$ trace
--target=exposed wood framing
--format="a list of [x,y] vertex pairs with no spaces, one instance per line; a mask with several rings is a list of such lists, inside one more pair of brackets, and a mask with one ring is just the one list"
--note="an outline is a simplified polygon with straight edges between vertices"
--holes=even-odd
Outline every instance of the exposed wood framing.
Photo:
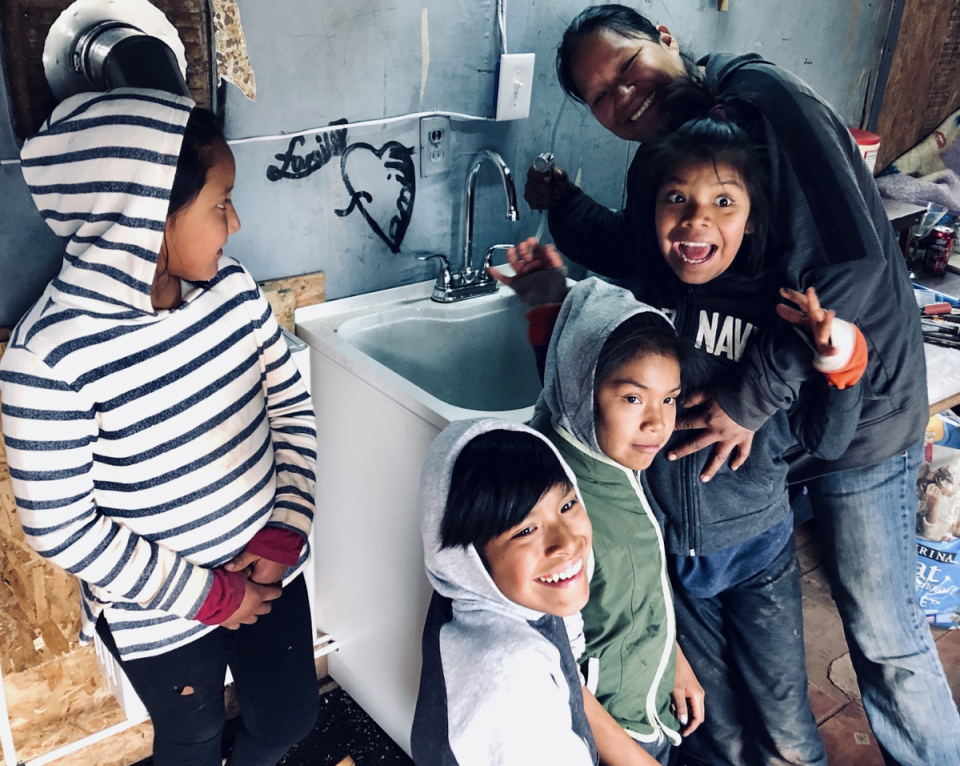
[[893,56],[877,124],[877,133],[882,137],[877,167],[878,171],[923,139],[960,105],[960,0],[906,0],[896,49]]

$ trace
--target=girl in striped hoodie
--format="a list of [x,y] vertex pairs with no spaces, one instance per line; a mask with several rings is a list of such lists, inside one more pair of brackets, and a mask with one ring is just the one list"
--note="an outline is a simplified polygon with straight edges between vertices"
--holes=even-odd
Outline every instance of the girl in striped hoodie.
[[53,230],[67,241],[62,269],[15,329],[0,366],[3,429],[16,503],[27,540],[39,554],[78,576],[82,600],[81,643],[98,634],[123,667],[154,721],[154,763],[219,765],[224,713],[221,694],[227,664],[233,673],[244,718],[230,764],[273,764],[312,728],[317,714],[311,619],[301,570],[306,560],[314,508],[315,426],[311,403],[267,303],[249,273],[220,249],[241,224],[229,198],[236,173],[233,158],[211,115],[184,98],[157,91],[124,89],[76,96],[64,101],[22,151],[22,170],[39,210]]

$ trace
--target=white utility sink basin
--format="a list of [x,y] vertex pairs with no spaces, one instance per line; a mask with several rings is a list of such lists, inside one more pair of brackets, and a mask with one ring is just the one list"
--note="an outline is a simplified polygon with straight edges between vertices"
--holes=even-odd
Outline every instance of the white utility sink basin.
[[386,309],[344,322],[336,331],[341,339],[441,402],[460,409],[482,412],[524,411],[534,403],[541,389],[532,352],[526,339],[526,325],[522,309],[514,295],[484,303],[478,298],[455,304],[408,305]]
[[433,438],[452,420],[493,415],[520,422],[530,419],[540,388],[534,355],[527,341],[524,308],[512,290],[502,287],[498,293],[448,305],[431,302],[432,281],[299,309],[296,313],[297,333],[310,347],[311,386],[318,427],[317,511],[313,539],[316,568],[316,623],[335,639],[340,649],[329,657],[329,674],[408,752],[421,663],[420,640],[431,590],[424,574],[420,530],[419,478],[426,450]]

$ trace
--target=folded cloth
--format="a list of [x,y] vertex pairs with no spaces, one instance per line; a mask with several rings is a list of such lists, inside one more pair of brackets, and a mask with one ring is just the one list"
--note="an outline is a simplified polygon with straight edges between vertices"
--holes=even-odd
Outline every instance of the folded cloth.
[[875,179],[882,197],[923,205],[931,202],[942,205],[954,215],[960,215],[960,175],[949,169],[918,178],[903,174],[884,175]]

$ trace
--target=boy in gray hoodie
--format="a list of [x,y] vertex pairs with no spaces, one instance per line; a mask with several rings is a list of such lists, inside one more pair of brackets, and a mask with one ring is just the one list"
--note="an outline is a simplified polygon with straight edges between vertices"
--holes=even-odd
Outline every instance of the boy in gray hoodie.
[[423,511],[422,530],[427,574],[435,590],[427,616],[423,639],[423,667],[412,733],[412,753],[417,766],[481,766],[546,763],[552,766],[590,766],[597,763],[597,754],[584,711],[581,684],[563,617],[571,617],[575,625],[588,594],[586,571],[593,535],[572,474],[546,439],[525,426],[492,419],[453,422],[434,441],[427,456],[421,484]]

